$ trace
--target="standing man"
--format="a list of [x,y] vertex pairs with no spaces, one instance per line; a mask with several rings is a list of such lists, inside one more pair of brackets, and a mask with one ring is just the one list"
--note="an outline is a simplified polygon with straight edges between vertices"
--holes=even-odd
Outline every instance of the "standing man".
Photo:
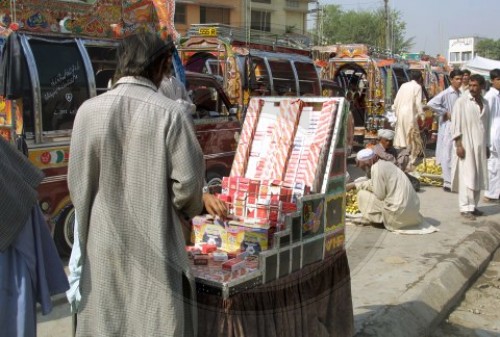
[[164,75],[170,72],[173,44],[164,42],[154,34],[140,33],[124,38],[117,50],[118,62],[113,89],[84,103],[78,110],[72,135],[68,179],[71,198],[76,209],[81,257],[80,301],[76,336],[193,336],[197,330],[191,307],[188,262],[185,250],[180,218],[194,216],[202,210],[202,189],[204,181],[204,165],[202,152],[194,132],[192,122],[185,105],[179,104],[157,92]]
[[490,202],[498,202],[500,195],[500,69],[493,69],[490,73],[490,77],[492,86],[484,97],[488,103],[490,115],[490,156],[488,160],[489,186],[489,189],[484,193],[485,201]]
[[[395,130],[394,146],[398,149],[406,148],[411,151],[409,140],[410,133],[418,129],[417,117],[425,115],[422,108],[422,87],[423,79],[421,71],[411,71],[411,81],[403,84],[397,93],[393,106],[397,118]],[[410,160],[410,164],[414,163],[415,158],[411,157]]]
[[468,69],[464,69],[463,71],[462,69],[463,76],[462,80],[462,84],[460,90],[463,93],[467,92],[469,89],[469,85],[471,74],[471,73]]
[[68,282],[58,253],[43,214],[38,204],[36,190],[43,178],[43,173],[30,163],[28,159],[11,144],[7,142],[0,135],[0,270],[0,335],[12,337],[37,337],[37,302],[40,303],[40,310],[43,315],[50,313],[53,307],[51,296],[62,293],[68,289]]
[[457,100],[454,106],[452,119],[450,127],[451,134],[455,145],[452,160],[452,191],[458,191],[459,197],[459,204],[461,215],[469,220],[475,220],[475,217],[484,214],[476,208],[479,201],[480,191],[488,188],[488,174],[486,164],[487,155],[489,143],[489,112],[488,103],[481,95],[485,82],[484,78],[479,75],[471,75],[469,86],[469,91]]
[[451,192],[451,160],[453,144],[449,128],[454,104],[461,95],[461,90],[463,74],[461,70],[455,68],[450,74],[451,84],[448,88],[437,95],[428,102],[428,106],[439,115],[439,124],[438,137],[436,147],[436,162],[441,165],[442,169],[443,182],[443,189],[447,192]]

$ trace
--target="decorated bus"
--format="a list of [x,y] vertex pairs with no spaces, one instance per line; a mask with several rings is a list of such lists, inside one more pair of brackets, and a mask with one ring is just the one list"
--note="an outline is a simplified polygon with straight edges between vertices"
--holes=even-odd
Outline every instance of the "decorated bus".
[[186,39],[182,40],[179,49],[180,55],[185,68],[191,71],[214,74],[220,78],[232,103],[246,106],[251,96],[321,96],[321,82],[315,67],[314,63],[310,57],[310,50],[296,41],[287,40],[280,36],[264,32],[246,30],[241,28],[218,24],[213,25],[203,24],[191,25]]
[[[169,24],[169,9],[173,2],[157,1],[94,1],[93,3],[58,1],[58,6],[47,7],[46,1],[26,1],[18,0],[11,7],[8,2],[0,2],[2,60],[6,97],[0,97],[0,135],[25,150],[32,163],[41,169],[46,175],[38,190],[40,205],[53,232],[55,242],[62,256],[69,254],[73,240],[74,209],[70,199],[66,181],[70,139],[74,119],[79,106],[86,100],[108,90],[116,67],[116,48],[120,37],[140,29],[173,35],[177,34]],[[204,152],[207,171],[207,180],[220,183],[220,177],[229,174],[241,128],[236,112],[217,81],[213,76],[194,73],[186,73],[188,89],[196,93],[193,98],[199,109],[194,117],[197,136]]]

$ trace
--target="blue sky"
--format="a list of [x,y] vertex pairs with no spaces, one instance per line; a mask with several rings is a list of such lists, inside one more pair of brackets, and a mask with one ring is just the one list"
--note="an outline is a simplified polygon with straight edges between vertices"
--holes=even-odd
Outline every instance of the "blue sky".
[[[475,36],[500,39],[500,0],[389,0],[390,7],[400,11],[402,17],[407,24],[407,37],[415,37],[413,52],[425,51],[430,55],[447,54],[448,38]],[[341,5],[344,10],[372,10],[383,6],[384,0],[320,0],[321,5],[334,4]]]

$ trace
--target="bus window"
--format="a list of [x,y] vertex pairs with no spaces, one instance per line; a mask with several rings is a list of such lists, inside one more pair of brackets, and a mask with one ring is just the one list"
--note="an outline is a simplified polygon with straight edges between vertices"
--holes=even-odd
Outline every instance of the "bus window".
[[293,70],[292,65],[289,60],[285,59],[276,59],[268,58],[269,65],[273,81],[274,90],[274,94],[280,96],[286,95],[295,96],[297,95],[296,81]]
[[221,60],[209,59],[206,60],[206,65],[207,73],[217,76],[222,77],[224,77],[225,61]]
[[105,92],[109,89],[109,85],[113,78],[117,63],[116,54],[116,48],[111,46],[85,46],[90,59],[92,66],[95,78],[96,86],[96,93],[97,95],[101,94]]
[[77,44],[73,41],[65,42],[53,42],[32,38],[29,42],[37,68],[40,84],[42,111],[42,130],[45,135],[59,131],[68,131],[72,129],[75,116],[78,108],[89,96],[88,80],[86,74],[82,57],[80,54]]
[[307,94],[311,95],[320,96],[320,88],[319,84],[318,75],[316,69],[312,63],[298,62],[294,62],[295,67],[297,71],[297,73],[299,80],[299,88],[300,96]]
[[401,86],[401,85],[409,81],[406,71],[402,68],[397,67],[393,67],[393,70],[394,76],[397,82],[397,85],[398,91]]
[[250,58],[251,62],[251,71],[250,75],[251,79],[251,96],[266,96],[271,94],[270,77],[264,59],[259,57],[254,56]]
[[[16,110],[22,113],[22,115],[17,115],[17,125],[22,125],[22,131],[24,131],[27,138],[30,139],[34,138],[34,123],[33,100],[33,94],[31,81],[29,76],[28,67],[25,54],[21,52],[22,63],[23,61],[22,70],[22,77],[23,75],[22,84],[23,84],[21,98],[16,100]],[[4,38],[0,38],[0,63],[4,45],[6,40]],[[4,105],[3,109],[8,108],[12,107],[9,103],[8,107]],[[5,104],[5,100],[1,99],[2,105]],[[1,117],[1,111],[0,114]]]

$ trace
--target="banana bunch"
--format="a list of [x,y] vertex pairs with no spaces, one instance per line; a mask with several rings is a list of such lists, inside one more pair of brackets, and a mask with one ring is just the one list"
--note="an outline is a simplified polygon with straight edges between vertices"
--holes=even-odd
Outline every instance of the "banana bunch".
[[346,213],[352,215],[360,213],[358,206],[357,196],[357,192],[355,188],[352,190],[347,192],[346,195]]
[[437,164],[435,158],[425,158],[422,163],[417,166],[415,170],[418,174],[418,177],[421,183],[424,184],[439,187],[443,186],[443,182],[441,177],[442,173],[442,169],[440,165]]
[[422,163],[421,163],[416,167],[416,171],[419,173],[425,173],[430,174],[441,175],[442,173],[442,169],[440,165],[436,163],[436,162],[435,158],[425,158]]
[[442,187],[443,186],[443,182],[441,180],[433,179],[428,177],[420,176],[419,180],[420,180],[421,183],[429,185],[438,187]]

